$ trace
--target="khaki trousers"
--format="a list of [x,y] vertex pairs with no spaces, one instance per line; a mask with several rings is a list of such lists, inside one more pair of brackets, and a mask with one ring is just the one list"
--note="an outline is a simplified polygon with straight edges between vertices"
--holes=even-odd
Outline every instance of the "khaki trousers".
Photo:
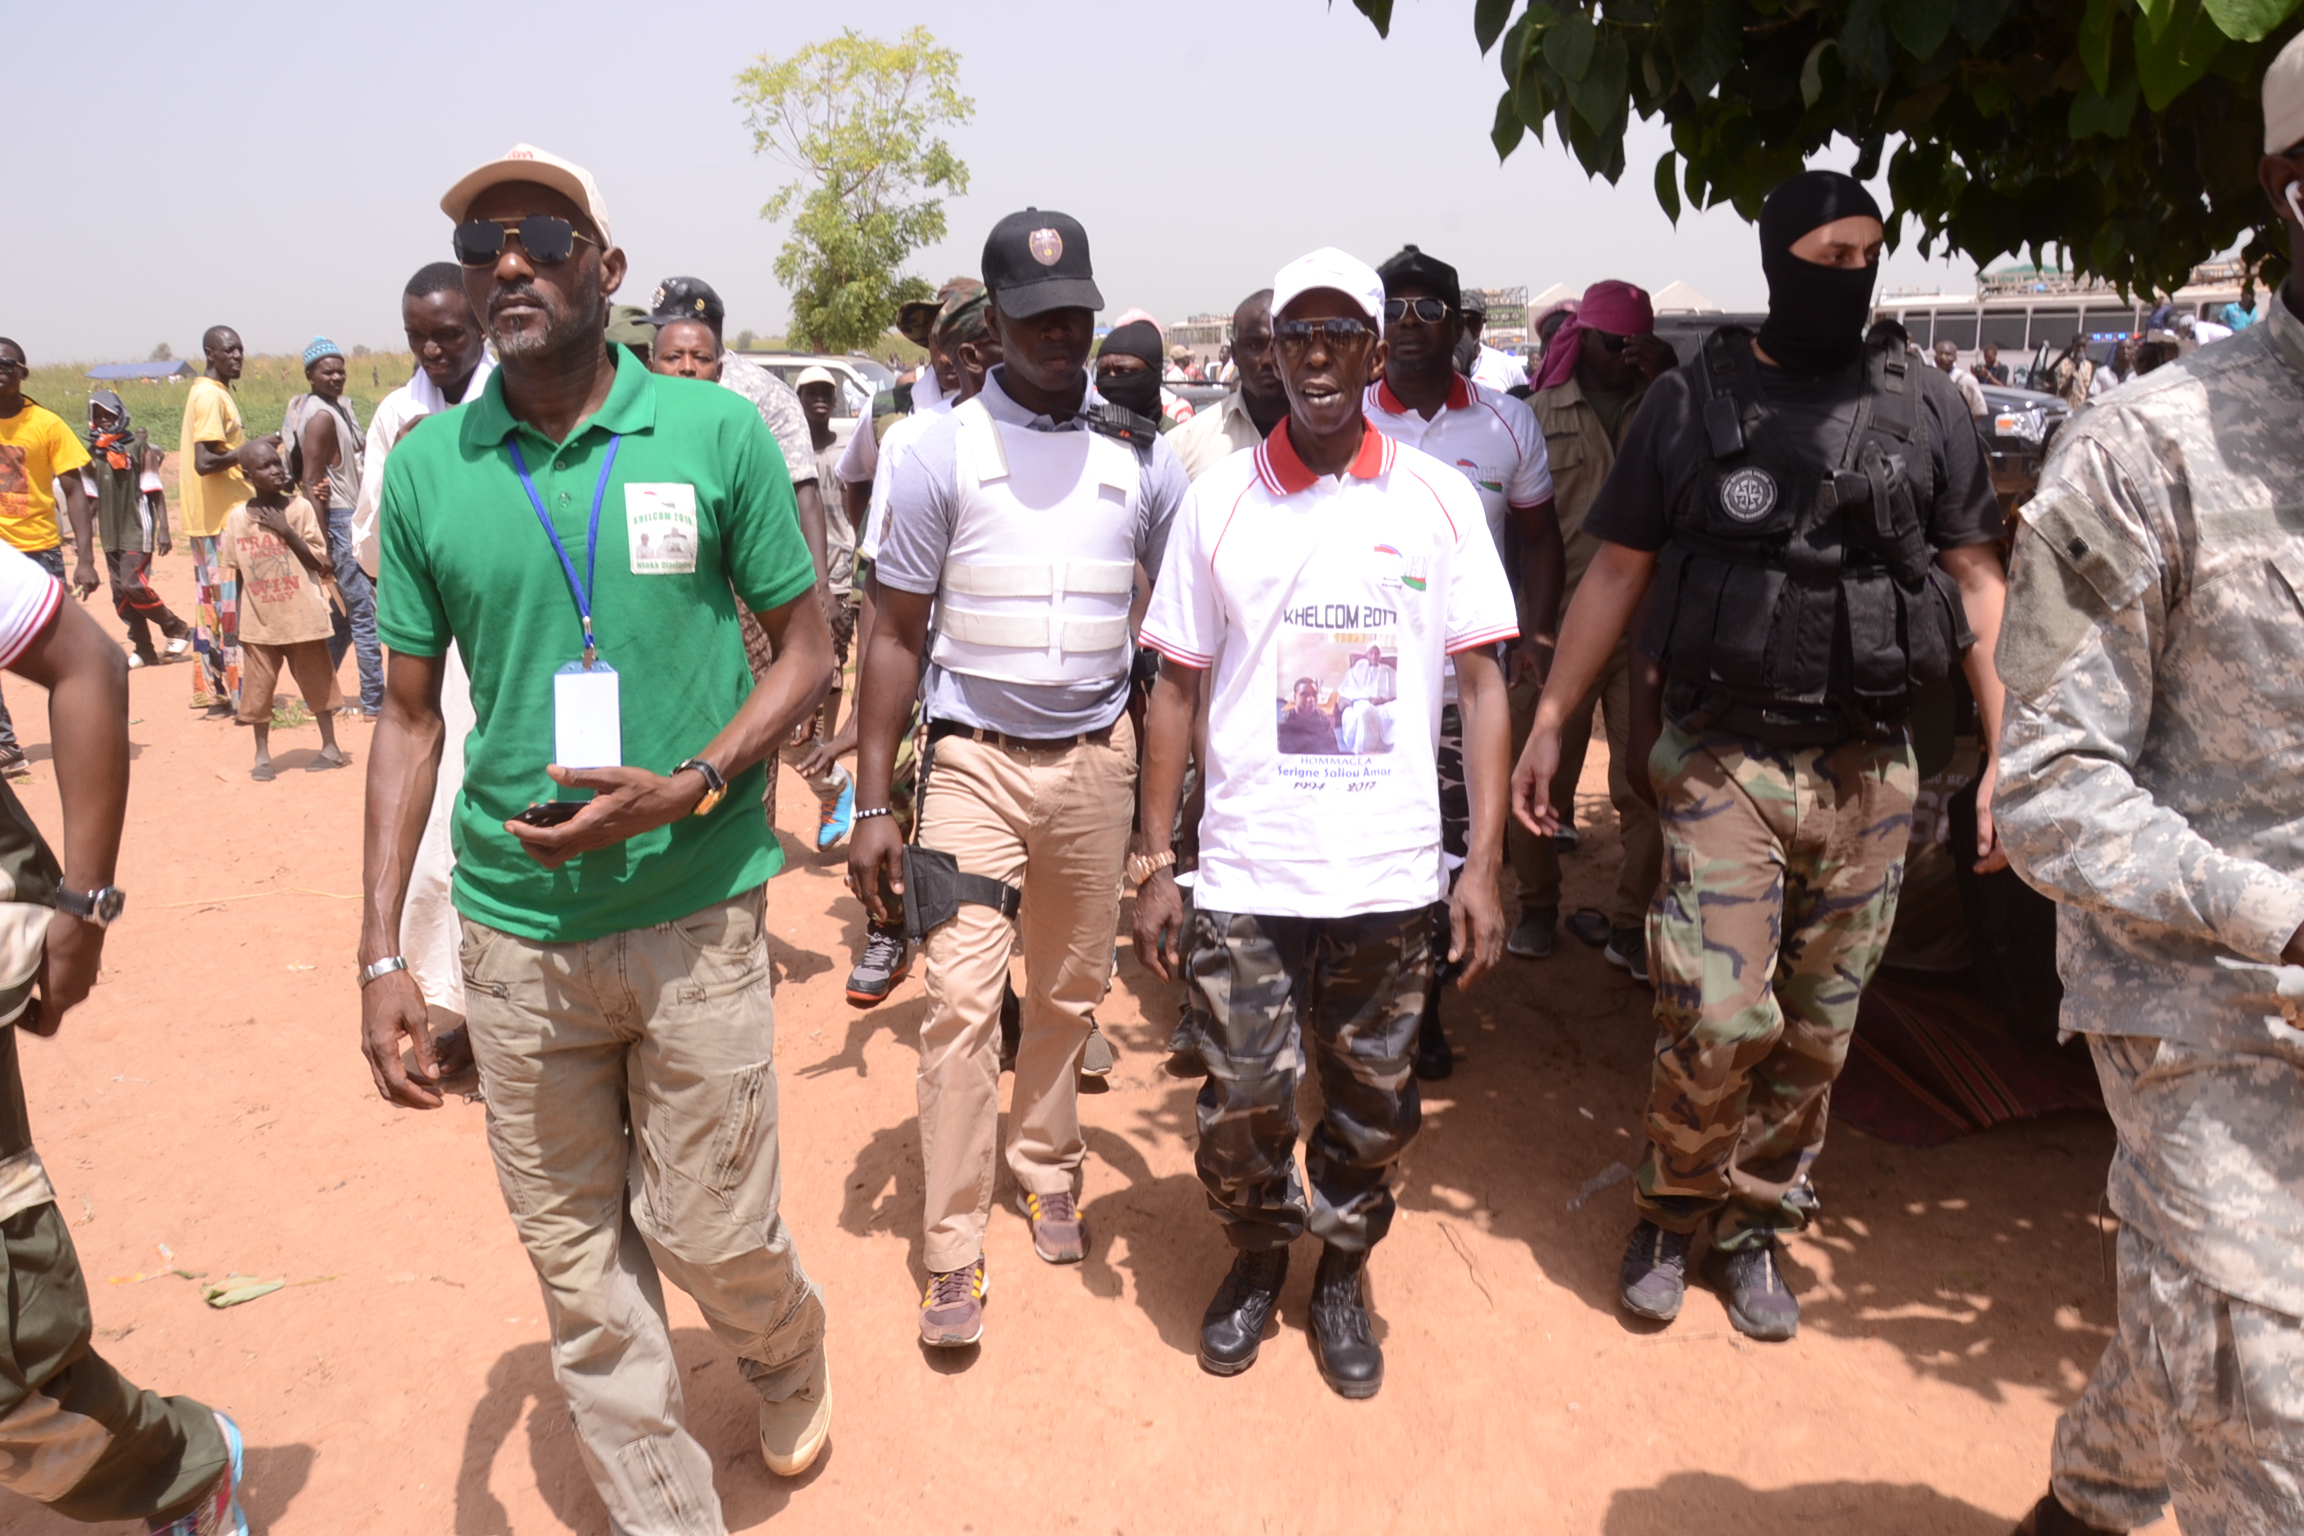
[[[921,811],[919,843],[954,855],[961,870],[1026,887],[1021,918],[1026,978],[1010,1115],[1009,1167],[1021,1188],[1039,1194],[1071,1193],[1085,1149],[1078,1116],[1077,1077],[1092,1011],[1108,985],[1136,774],[1135,730],[1123,714],[1107,742],[1046,749],[996,745],[954,735],[934,742]],[[998,1121],[998,1017],[1012,949],[1012,925],[993,908],[965,903],[923,945],[923,975],[933,1009],[921,1033],[918,1096],[926,1192],[926,1264],[935,1273],[964,1268],[979,1258],[993,1191]]]
[[[1618,818],[1621,858],[1616,887],[1608,915],[1613,928],[1640,928],[1660,880],[1663,838],[1656,810],[1634,793],[1626,770],[1632,756],[1629,647],[1620,640],[1593,690],[1564,720],[1555,802],[1569,815],[1589,744],[1595,705],[1601,711],[1610,758],[1608,781],[1611,802]],[[1557,910],[1561,900],[1561,859],[1551,840],[1531,833],[1514,818],[1507,818],[1507,849],[1523,908]],[[1530,731],[1542,687],[1528,680],[1509,692],[1514,756],[1518,756]]]
[[663,925],[572,944],[543,944],[466,921],[462,953],[469,1030],[487,1101],[489,1143],[506,1203],[543,1288],[557,1377],[569,1400],[580,1453],[617,1529],[626,1536],[725,1536],[710,1455],[687,1431],[659,1273],[690,1294],[764,1400],[781,1401],[803,1386],[825,1335],[824,1307],[781,1222],[773,1018],[762,889]]

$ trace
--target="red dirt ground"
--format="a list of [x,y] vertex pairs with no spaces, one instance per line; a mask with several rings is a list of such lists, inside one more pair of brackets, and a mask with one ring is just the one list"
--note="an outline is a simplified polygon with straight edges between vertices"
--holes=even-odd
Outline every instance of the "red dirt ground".
[[[835,872],[787,836],[793,866],[770,891],[779,993],[785,1212],[831,1308],[837,1410],[832,1448],[797,1484],[771,1478],[753,1451],[751,1396],[684,1296],[671,1297],[692,1425],[713,1454],[733,1531],[1474,1532],[1521,1529],[1628,1536],[1805,1531],[1863,1536],[2001,1536],[2042,1490],[2053,1418],[2084,1383],[2114,1310],[2098,1198],[2112,1137],[2102,1119],[2067,1115],[1920,1152],[1839,1129],[1817,1170],[1826,1216],[1791,1252],[1806,1326],[1781,1347],[1741,1341],[1707,1290],[1667,1332],[1628,1327],[1611,1296],[1629,1205],[1620,1184],[1575,1205],[1585,1181],[1632,1160],[1651,1037],[1645,993],[1574,941],[1541,966],[1515,961],[1449,1006],[1459,1071],[1427,1092],[1425,1131],[1400,1169],[1401,1215],[1371,1269],[1389,1377],[1377,1400],[1347,1404],[1319,1383],[1302,1330],[1315,1245],[1300,1243],[1277,1337],[1247,1376],[1220,1382],[1194,1365],[1196,1322],[1228,1259],[1192,1174],[1192,1085],[1162,1071],[1173,994],[1127,957],[1101,1019],[1124,1054],[1107,1091],[1087,1099],[1089,1262],[1063,1270],[1038,1263],[1011,1205],[992,1219],[989,1329],[980,1350],[928,1356],[914,1341],[921,1260],[913,1043],[926,1006],[916,977],[878,1011],[851,1011],[840,989],[861,923]],[[97,991],[54,1041],[21,1041],[35,1131],[92,1282],[101,1349],[141,1383],[227,1407],[247,1431],[252,1524],[283,1536],[605,1533],[550,1375],[540,1301],[492,1179],[476,1102],[418,1115],[379,1103],[355,1045],[359,771],[306,776],[313,729],[277,733],[278,782],[251,782],[247,734],[190,711],[187,666],[133,674],[134,788],[120,883],[133,894]],[[183,1269],[290,1279],[291,1287],[233,1310],[211,1311],[186,1279],[110,1282],[159,1268],[163,1242]],[[1600,900],[1615,854],[1595,751],[1570,902]],[[38,690],[10,679],[10,702],[35,764],[22,796],[50,830],[58,811]],[[30,1536],[85,1530],[0,1493],[0,1530]],[[190,595],[182,554],[158,572],[170,600]],[[793,828],[812,802],[790,777],[779,796]],[[370,728],[348,723],[344,744],[364,763]]]

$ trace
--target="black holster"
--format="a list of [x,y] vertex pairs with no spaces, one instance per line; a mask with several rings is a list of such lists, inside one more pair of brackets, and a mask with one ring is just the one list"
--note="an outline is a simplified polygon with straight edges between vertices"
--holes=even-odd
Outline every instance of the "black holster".
[[954,854],[913,844],[904,845],[902,856],[904,887],[904,920],[908,938],[915,944],[923,942],[929,933],[955,917],[961,903],[991,906],[1011,921],[1020,913],[1021,889],[990,877],[960,872]]

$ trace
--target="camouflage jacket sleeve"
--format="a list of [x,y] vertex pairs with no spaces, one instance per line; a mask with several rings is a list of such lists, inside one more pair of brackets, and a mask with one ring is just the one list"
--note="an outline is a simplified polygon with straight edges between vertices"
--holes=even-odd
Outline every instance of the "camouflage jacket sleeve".
[[2304,883],[2258,859],[2220,849],[2156,794],[2139,770],[2151,750],[2156,697],[2173,683],[2196,691],[2222,682],[2233,701],[2223,727],[2230,761],[2247,760],[2246,657],[2226,658],[2234,669],[2224,679],[2166,678],[2159,672],[2172,614],[2188,582],[2186,551],[2167,476],[2146,457],[2138,474],[2105,441],[2082,430],[2056,455],[2018,529],[1997,662],[2008,696],[1994,813],[2003,844],[2023,879],[2058,901],[2120,919],[2156,924],[2247,958],[2273,962],[2304,921]]

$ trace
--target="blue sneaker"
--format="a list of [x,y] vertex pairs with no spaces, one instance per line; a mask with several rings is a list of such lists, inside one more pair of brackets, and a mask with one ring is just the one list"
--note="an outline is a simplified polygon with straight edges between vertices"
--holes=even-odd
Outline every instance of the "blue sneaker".
[[840,775],[840,789],[832,801],[822,803],[816,845],[821,850],[829,847],[849,833],[853,822],[855,784],[852,776],[844,769],[837,769]]
[[214,1414],[228,1446],[228,1467],[194,1510],[167,1523],[151,1522],[147,1528],[153,1536],[249,1536],[249,1527],[236,1495],[243,1480],[244,1445],[242,1435],[233,1421],[220,1412]]

